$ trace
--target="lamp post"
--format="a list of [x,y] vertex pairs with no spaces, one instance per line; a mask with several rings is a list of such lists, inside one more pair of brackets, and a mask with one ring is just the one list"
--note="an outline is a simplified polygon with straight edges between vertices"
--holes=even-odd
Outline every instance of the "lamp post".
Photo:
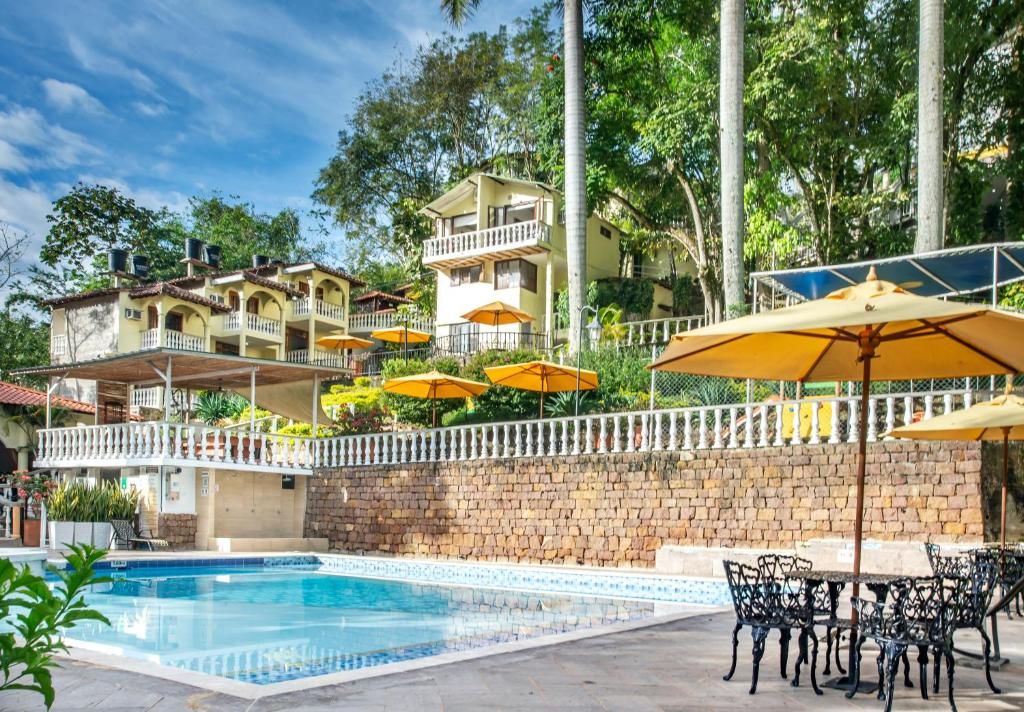
[[598,310],[594,307],[584,304],[579,311],[579,347],[577,351],[577,368],[575,402],[575,414],[578,418],[580,401],[581,357],[584,343],[583,338],[583,330],[584,326],[583,317],[585,313],[589,312],[593,315],[591,321],[585,325],[588,332],[588,345],[595,342],[599,339],[601,331],[601,325],[598,319]]

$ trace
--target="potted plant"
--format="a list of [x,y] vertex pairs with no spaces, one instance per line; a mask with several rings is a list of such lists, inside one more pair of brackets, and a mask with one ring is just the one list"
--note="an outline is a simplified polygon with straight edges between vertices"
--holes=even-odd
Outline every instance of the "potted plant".
[[14,475],[14,481],[18,489],[18,495],[25,507],[25,516],[22,535],[23,544],[28,547],[36,547],[40,546],[41,520],[46,502],[57,484],[48,473],[41,472],[31,473],[24,471],[16,471]]
[[73,544],[88,544],[92,546],[109,547],[113,532],[111,519],[133,519],[138,502],[138,493],[133,490],[125,493],[114,482],[104,482],[94,486],[82,481],[72,481],[65,483],[52,492],[48,505],[50,543],[55,548],[66,548]]

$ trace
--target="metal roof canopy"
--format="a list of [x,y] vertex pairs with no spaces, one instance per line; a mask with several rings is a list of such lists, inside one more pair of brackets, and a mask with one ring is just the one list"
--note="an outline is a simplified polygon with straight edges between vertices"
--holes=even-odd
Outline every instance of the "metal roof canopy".
[[348,370],[324,366],[227,355],[159,348],[74,363],[22,368],[12,372],[17,374],[61,377],[129,384],[138,387],[163,384],[164,380],[158,375],[158,371],[167,372],[168,363],[173,362],[173,381],[175,385],[198,390],[245,388],[251,385],[254,373],[256,385],[271,385],[318,379],[331,379],[349,375]]
[[1003,242],[952,248],[925,253],[836,265],[750,273],[755,292],[759,284],[802,300],[818,299],[835,290],[862,282],[870,267],[874,267],[880,279],[898,284],[916,295],[931,297],[950,297],[991,290],[991,301],[995,304],[997,287],[1024,281],[1024,242]]

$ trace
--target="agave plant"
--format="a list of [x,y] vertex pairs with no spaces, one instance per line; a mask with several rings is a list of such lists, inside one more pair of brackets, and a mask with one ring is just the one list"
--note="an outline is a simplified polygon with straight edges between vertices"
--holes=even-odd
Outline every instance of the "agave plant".
[[63,484],[52,493],[48,502],[48,514],[53,521],[74,522],[106,522],[112,519],[125,519],[133,517],[138,504],[138,491],[124,491],[114,482],[104,482],[92,487],[84,481],[71,481]]
[[194,414],[200,420],[211,425],[220,425],[225,421],[238,415],[245,407],[247,402],[238,395],[221,391],[204,391],[198,396]]

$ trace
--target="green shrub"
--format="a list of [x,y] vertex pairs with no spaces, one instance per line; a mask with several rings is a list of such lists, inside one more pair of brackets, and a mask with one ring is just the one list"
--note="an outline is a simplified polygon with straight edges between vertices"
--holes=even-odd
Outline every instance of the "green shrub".
[[369,410],[375,408],[383,409],[382,389],[372,386],[369,378],[355,379],[362,382],[350,386],[342,385],[332,385],[328,393],[322,396],[321,402],[325,410],[332,406],[346,407],[353,406],[357,412]]
[[[430,427],[432,420],[432,406],[436,403],[438,422],[443,422],[443,414],[459,409],[464,405],[463,399],[442,399],[435,401],[421,399],[384,392],[382,396],[382,401],[388,411],[395,415],[400,423]],[[383,365],[382,374],[385,380],[424,373],[434,370],[450,375],[459,376],[459,363],[455,358],[443,357],[427,361],[414,359],[407,361],[398,358],[386,360]]]
[[246,399],[237,394],[220,391],[202,391],[197,398],[197,403],[194,410],[194,414],[197,419],[211,425],[219,425],[238,417],[243,411],[247,411],[248,403]]
[[650,373],[645,367],[649,362],[649,358],[640,352],[619,350],[613,347],[607,346],[584,350],[581,355],[582,368],[597,371],[599,387],[591,392],[590,398],[600,403],[596,408],[605,412],[628,410],[646,406],[650,385]]
[[26,690],[40,694],[47,709],[51,708],[55,698],[50,669],[55,666],[53,654],[68,651],[61,635],[79,622],[94,621],[109,625],[109,621],[100,613],[89,608],[81,596],[87,586],[110,581],[95,574],[94,566],[106,553],[85,545],[72,545],[70,553],[66,554],[69,570],[50,569],[60,580],[60,584],[51,587],[42,577],[32,574],[27,566],[15,567],[8,559],[0,559],[0,620],[6,624],[0,631],[0,691]]
[[68,481],[56,488],[49,497],[47,508],[47,514],[52,521],[71,522],[107,522],[113,519],[131,519],[135,514],[138,504],[139,493],[134,490],[123,491],[115,482],[102,482],[94,486],[82,481]]

